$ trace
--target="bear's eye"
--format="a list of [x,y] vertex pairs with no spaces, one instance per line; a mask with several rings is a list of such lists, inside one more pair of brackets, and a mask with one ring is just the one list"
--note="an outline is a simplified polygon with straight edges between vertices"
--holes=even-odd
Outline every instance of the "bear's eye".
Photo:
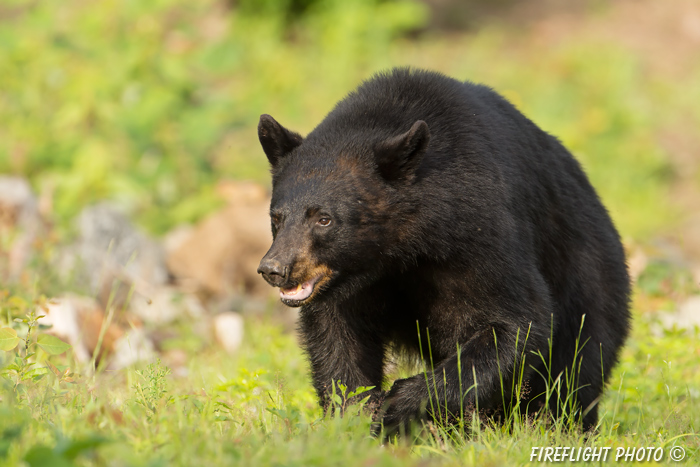
[[326,227],[327,226],[329,226],[332,222],[332,220],[330,218],[326,217],[321,217],[317,222],[318,225]]

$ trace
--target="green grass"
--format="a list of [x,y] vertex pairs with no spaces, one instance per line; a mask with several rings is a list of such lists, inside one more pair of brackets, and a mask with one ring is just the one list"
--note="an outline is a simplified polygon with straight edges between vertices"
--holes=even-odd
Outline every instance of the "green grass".
[[[268,321],[248,320],[246,342],[236,356],[223,355],[216,347],[205,344],[198,351],[189,353],[185,367],[168,368],[169,353],[163,354],[163,361],[115,372],[101,371],[93,375],[83,369],[75,372],[70,383],[49,372],[37,381],[26,381],[14,389],[5,378],[0,407],[0,461],[12,466],[35,458],[67,462],[59,465],[420,465],[520,465],[529,462],[532,446],[612,447],[612,456],[618,447],[662,447],[667,451],[677,445],[684,448],[689,459],[697,459],[700,454],[699,418],[700,376],[697,372],[699,332],[663,331],[658,324],[638,314],[633,332],[601,403],[599,431],[590,435],[566,429],[564,423],[518,422],[511,425],[470,425],[461,432],[433,425],[412,445],[401,442],[385,445],[369,436],[369,418],[363,414],[324,419],[316,402],[307,374],[307,364],[293,336]],[[34,357],[43,367],[48,359],[63,371],[66,365],[76,368],[69,356],[52,356],[40,351]],[[177,339],[187,338],[188,326],[183,325],[171,345],[178,348]],[[12,353],[1,352],[6,364]]]

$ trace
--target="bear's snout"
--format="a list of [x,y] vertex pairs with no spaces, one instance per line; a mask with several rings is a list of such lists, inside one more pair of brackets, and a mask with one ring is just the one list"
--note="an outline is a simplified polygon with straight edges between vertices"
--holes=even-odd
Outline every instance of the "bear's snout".
[[271,285],[275,287],[280,287],[287,282],[287,275],[289,268],[283,265],[278,260],[265,257],[262,259],[257,271]]

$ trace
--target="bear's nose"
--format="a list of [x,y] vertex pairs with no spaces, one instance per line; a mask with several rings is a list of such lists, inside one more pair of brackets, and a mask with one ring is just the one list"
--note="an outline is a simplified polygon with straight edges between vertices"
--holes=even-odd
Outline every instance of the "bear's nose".
[[281,286],[286,280],[288,268],[284,266],[277,260],[264,258],[259,265],[257,272],[263,275],[264,279],[271,285],[277,287]]

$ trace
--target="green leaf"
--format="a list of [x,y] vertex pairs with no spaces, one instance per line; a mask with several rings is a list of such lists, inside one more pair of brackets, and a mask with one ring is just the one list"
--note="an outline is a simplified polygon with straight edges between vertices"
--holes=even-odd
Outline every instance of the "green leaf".
[[72,462],[48,447],[40,445],[37,445],[30,449],[30,450],[25,456],[24,460],[32,467],[50,466],[59,467],[70,467],[74,465]]
[[196,399],[192,399],[192,402],[193,404],[201,414],[204,408],[204,404],[200,401]]
[[353,391],[348,394],[347,397],[349,399],[362,394],[372,389],[376,386],[360,386]]
[[38,338],[37,342],[38,346],[46,352],[51,355],[58,355],[63,353],[72,347],[60,339],[54,336],[46,334],[41,334]]
[[286,411],[275,408],[266,408],[267,411],[276,416],[282,419],[288,418],[287,417]]
[[38,367],[40,368],[34,368],[29,371],[25,374],[25,379],[29,378],[33,378],[39,375],[43,376],[44,375],[48,373],[48,369],[43,367]]
[[9,328],[5,327],[0,329],[0,350],[9,351],[15,348],[18,344],[20,340],[17,336],[16,330]]
[[88,437],[75,440],[65,440],[58,443],[54,450],[56,452],[61,454],[65,458],[69,460],[73,460],[82,453],[91,451],[103,444],[110,441],[108,439],[100,436],[93,435]]

